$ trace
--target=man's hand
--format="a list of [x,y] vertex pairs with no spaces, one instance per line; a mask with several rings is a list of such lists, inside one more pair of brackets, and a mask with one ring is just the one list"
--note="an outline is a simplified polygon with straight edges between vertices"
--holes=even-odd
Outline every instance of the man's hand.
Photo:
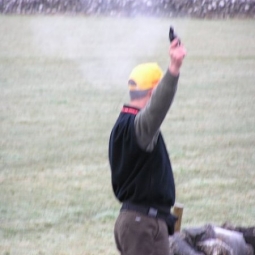
[[186,54],[186,51],[184,47],[180,42],[178,38],[177,38],[170,44],[169,51],[169,55],[171,60],[170,62],[169,69],[170,73],[174,76],[178,76],[180,71],[181,66],[184,58]]

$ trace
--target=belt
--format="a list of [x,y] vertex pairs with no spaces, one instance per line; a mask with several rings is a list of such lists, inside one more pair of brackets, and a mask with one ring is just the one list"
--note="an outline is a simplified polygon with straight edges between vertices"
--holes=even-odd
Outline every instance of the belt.
[[164,207],[164,209],[159,209],[152,207],[141,205],[134,204],[129,202],[124,202],[122,205],[121,210],[129,210],[139,212],[145,215],[147,215],[153,217],[157,217],[162,218],[160,217],[165,217],[170,214],[170,208],[168,207]]
[[141,205],[134,204],[129,202],[125,202],[122,204],[121,211],[125,210],[134,211],[150,216],[150,217],[159,218],[165,221],[167,225],[169,234],[172,235],[174,231],[174,226],[175,222],[177,219],[175,216],[170,213],[170,208],[168,207],[164,207],[159,209],[152,207]]

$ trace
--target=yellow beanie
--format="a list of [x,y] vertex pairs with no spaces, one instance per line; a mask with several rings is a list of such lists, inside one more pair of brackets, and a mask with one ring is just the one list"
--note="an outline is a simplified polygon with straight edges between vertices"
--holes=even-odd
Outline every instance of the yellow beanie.
[[129,77],[128,85],[129,87],[130,92],[133,91],[143,91],[147,90],[152,89],[157,86],[157,85],[162,77],[163,73],[161,69],[157,63],[145,63],[137,66],[133,69]]

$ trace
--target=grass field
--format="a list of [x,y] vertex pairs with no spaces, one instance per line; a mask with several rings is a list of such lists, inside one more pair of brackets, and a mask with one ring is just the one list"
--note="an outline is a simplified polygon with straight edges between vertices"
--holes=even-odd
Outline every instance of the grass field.
[[127,77],[133,66],[141,62],[156,61],[166,70],[168,63],[168,30],[170,23],[175,26],[188,51],[182,71],[176,98],[162,127],[162,131],[172,160],[176,182],[177,200],[185,205],[182,227],[199,226],[208,223],[220,225],[226,221],[243,226],[255,225],[255,37],[254,20],[205,21],[184,19],[128,19],[69,17],[34,17],[0,16],[0,122],[0,255],[7,255],[72,255],[95,255],[100,254],[117,255],[112,234],[114,222],[120,206],[112,194],[107,153],[109,133],[123,103],[128,101],[127,86]]

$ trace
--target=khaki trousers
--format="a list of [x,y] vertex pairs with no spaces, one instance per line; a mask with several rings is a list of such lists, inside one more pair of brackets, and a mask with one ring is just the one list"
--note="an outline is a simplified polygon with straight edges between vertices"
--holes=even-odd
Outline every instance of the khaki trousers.
[[122,255],[169,255],[169,245],[167,225],[163,220],[138,213],[138,212],[124,210],[120,212],[120,213],[116,221],[114,231],[115,241],[118,249]]

